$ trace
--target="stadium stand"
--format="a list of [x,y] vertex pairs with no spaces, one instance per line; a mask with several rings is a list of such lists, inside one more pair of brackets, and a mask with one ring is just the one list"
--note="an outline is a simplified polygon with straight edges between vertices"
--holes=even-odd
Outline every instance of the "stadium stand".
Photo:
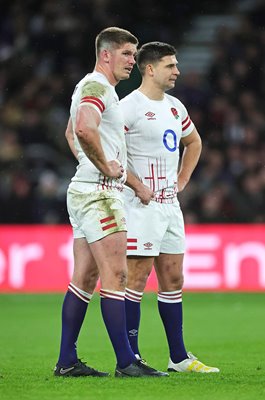
[[[199,165],[189,185],[180,197],[187,223],[210,223],[217,222],[236,223],[265,221],[265,134],[265,74],[264,70],[265,54],[264,7],[262,1],[233,1],[213,2],[203,1],[196,5],[190,0],[184,2],[137,0],[133,2],[101,0],[60,1],[42,0],[38,1],[26,0],[22,3],[15,0],[1,4],[0,31],[0,223],[67,223],[68,219],[65,203],[65,192],[76,165],[64,138],[64,134],[72,92],[75,84],[85,73],[93,68],[95,60],[91,58],[95,35],[106,26],[115,25],[127,28],[137,35],[142,43],[153,40],[168,41],[178,48],[179,67],[182,74],[173,93],[186,104],[203,140],[203,151]],[[120,85],[118,91],[121,98],[139,84],[139,76],[135,70],[131,80]]]

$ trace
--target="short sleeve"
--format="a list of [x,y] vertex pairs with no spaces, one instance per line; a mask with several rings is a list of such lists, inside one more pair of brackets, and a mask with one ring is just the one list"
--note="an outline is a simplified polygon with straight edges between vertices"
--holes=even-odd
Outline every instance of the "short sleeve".
[[79,105],[88,105],[95,109],[100,115],[101,116],[104,111],[106,107],[107,100],[108,94],[108,87],[99,82],[95,81],[86,81],[81,88],[80,102]]
[[186,108],[183,104],[184,103],[179,102],[181,113],[182,132],[182,137],[184,137],[188,135],[192,132],[195,127],[190,117]]
[[126,134],[131,129],[133,124],[135,121],[135,111],[136,109],[132,99],[131,96],[127,96],[120,101],[120,105],[124,120],[124,128]]

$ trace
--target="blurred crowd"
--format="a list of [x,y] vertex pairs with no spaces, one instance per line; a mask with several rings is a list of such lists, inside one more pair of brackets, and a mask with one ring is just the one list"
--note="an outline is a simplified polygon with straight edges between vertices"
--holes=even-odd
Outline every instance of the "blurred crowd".
[[258,223],[265,222],[265,41],[264,18],[259,19],[259,14],[254,13],[247,18],[242,18],[241,26],[235,31],[223,27],[218,33],[215,44],[215,58],[208,71],[203,78],[196,74],[189,74],[184,81],[175,89],[175,93],[189,108],[190,114],[203,139],[203,150],[201,158],[192,180],[181,196],[181,202],[187,222],[196,222],[211,223],[215,222],[236,223],[251,222]]
[[[113,25],[127,28],[139,37],[141,43],[153,40],[159,40],[169,42],[178,48],[192,15],[198,11],[192,1],[183,2],[140,0],[129,2],[117,0],[95,0],[63,1],[41,0],[37,2],[26,0],[1,3],[0,28],[0,223],[68,223],[65,201],[66,190],[71,177],[75,173],[76,162],[67,146],[64,133],[69,114],[71,95],[75,85],[94,65],[94,38],[102,28]],[[187,223],[240,222],[265,222],[265,72],[265,38],[264,23],[257,12],[243,17],[240,27],[235,30],[224,28],[219,32],[213,44],[215,55],[213,63],[204,75],[194,72],[181,76],[173,93],[184,102],[203,140],[203,152],[198,166],[189,185],[179,197]],[[139,77],[135,71],[132,79],[118,90],[121,97],[139,84]],[[181,71],[181,53],[177,57]]]

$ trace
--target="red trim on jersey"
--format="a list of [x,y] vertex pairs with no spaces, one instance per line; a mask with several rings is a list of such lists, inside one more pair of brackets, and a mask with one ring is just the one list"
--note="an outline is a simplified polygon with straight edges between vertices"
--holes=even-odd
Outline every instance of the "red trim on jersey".
[[105,110],[105,107],[103,102],[99,99],[93,96],[86,96],[81,99],[80,104],[85,103],[90,103],[96,105],[99,109],[101,113]]
[[104,231],[117,226],[117,225],[116,221],[115,223],[110,224],[103,227],[102,228],[103,232]]
[[126,126],[124,126],[124,129],[127,133],[129,130],[130,129]]
[[185,125],[186,123],[189,119],[189,115],[184,119],[186,120],[182,121],[182,125]]
[[137,246],[127,246],[127,250],[137,250]]
[[105,218],[104,218],[100,220],[100,222],[101,224],[109,221],[114,219],[116,217],[112,216],[110,216]]
[[137,239],[135,238],[127,238],[127,242],[130,243],[136,243],[137,241]]
[[187,125],[186,123],[186,125],[182,127],[182,131],[184,131],[191,125],[191,121],[190,119]]
[[103,189],[104,191],[105,187],[107,187],[106,182],[106,176],[103,177],[102,189]]

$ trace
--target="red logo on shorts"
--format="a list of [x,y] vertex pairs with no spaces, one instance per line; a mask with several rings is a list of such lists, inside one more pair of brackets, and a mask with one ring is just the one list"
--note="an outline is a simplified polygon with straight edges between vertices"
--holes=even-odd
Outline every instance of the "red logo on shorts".
[[147,250],[151,250],[153,245],[153,244],[154,243],[148,242],[144,244],[144,249]]

